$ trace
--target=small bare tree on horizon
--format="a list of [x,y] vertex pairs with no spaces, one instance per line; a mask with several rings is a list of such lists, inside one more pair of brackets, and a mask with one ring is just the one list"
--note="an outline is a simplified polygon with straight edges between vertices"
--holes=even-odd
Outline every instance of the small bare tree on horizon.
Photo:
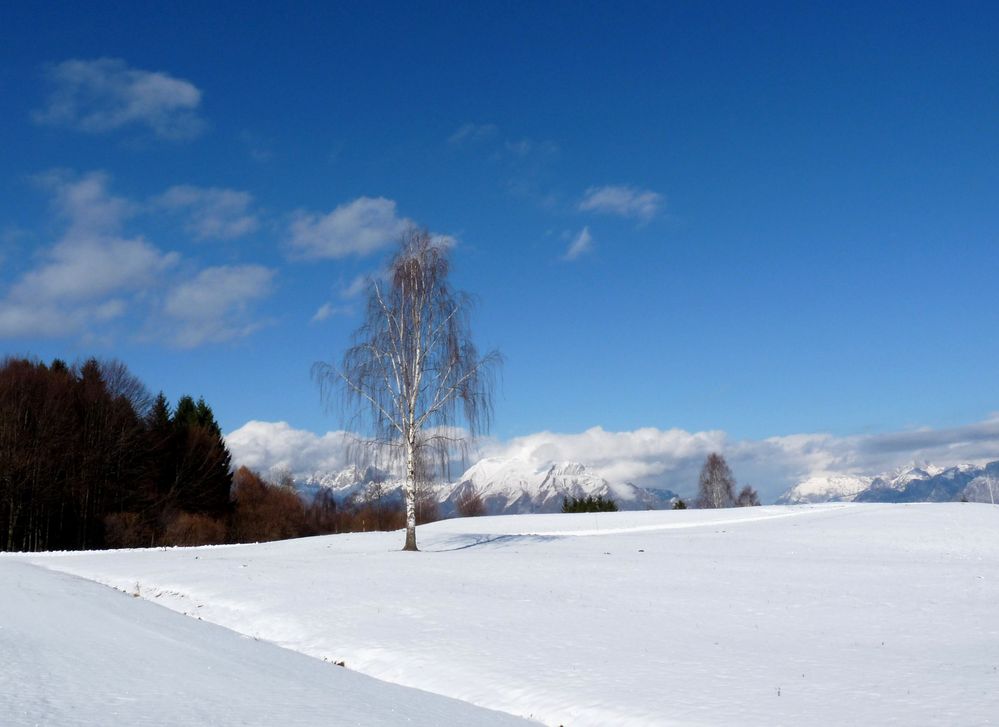
[[472,340],[469,315],[472,305],[470,295],[453,289],[449,281],[450,266],[447,247],[437,243],[426,230],[411,228],[402,235],[399,248],[390,263],[386,281],[372,280],[369,285],[365,321],[354,333],[353,345],[344,353],[340,367],[320,362],[312,368],[326,402],[338,398],[362,452],[405,466],[406,536],[404,550],[418,551],[416,539],[417,482],[432,473],[446,474],[449,461],[465,454],[471,438],[487,431],[492,415],[493,370],[502,362],[497,350],[480,356]]
[[731,507],[736,504],[734,491],[735,481],[730,468],[722,455],[715,453],[710,453],[706,459],[699,476],[697,504],[697,508],[724,508]]
[[754,488],[747,484],[740,491],[736,499],[735,504],[739,507],[760,506],[761,504],[758,493]]

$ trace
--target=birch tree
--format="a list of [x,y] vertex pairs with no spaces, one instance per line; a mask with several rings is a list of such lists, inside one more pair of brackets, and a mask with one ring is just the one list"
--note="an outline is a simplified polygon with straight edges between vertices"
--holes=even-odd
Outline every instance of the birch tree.
[[406,539],[403,550],[416,551],[416,500],[418,480],[428,473],[446,473],[447,463],[465,452],[471,438],[486,431],[492,414],[492,375],[501,358],[496,350],[480,356],[472,340],[469,318],[471,303],[469,295],[453,289],[449,281],[450,266],[447,248],[436,243],[426,230],[410,229],[404,234],[389,267],[386,280],[372,280],[369,285],[366,314],[339,366],[321,363],[313,368],[325,401],[338,400],[348,417],[348,430],[357,432],[362,451],[405,468]]
[[700,472],[697,503],[698,508],[721,508],[732,507],[735,503],[735,496],[734,491],[735,481],[730,468],[722,455],[715,453],[710,453],[707,458]]

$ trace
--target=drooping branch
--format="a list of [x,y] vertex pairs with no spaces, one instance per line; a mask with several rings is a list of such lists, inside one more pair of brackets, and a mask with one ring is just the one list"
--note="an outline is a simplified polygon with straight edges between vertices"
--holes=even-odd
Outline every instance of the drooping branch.
[[[436,471],[443,472],[453,454],[463,454],[470,438],[487,431],[491,415],[492,371],[502,362],[499,353],[494,351],[480,357],[472,341],[469,319],[471,297],[452,289],[447,278],[450,271],[447,249],[437,245],[425,230],[408,230],[390,265],[385,286],[373,281],[370,286],[365,318],[338,367],[322,364],[313,367],[327,401],[335,391],[348,420],[348,427],[377,449],[405,459],[410,480],[418,468],[427,477],[433,460]],[[461,426],[468,436],[439,436],[440,429]]]

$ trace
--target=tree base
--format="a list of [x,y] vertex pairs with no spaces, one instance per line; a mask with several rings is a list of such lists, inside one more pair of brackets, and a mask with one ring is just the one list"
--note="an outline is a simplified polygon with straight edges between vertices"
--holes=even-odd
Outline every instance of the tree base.
[[411,551],[416,552],[419,550],[417,546],[416,541],[415,532],[407,532],[406,537],[405,544],[402,551]]

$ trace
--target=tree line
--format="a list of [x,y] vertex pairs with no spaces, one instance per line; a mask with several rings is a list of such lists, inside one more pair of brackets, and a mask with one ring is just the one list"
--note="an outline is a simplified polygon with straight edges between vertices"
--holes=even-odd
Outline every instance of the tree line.
[[121,362],[92,359],[70,366],[58,359],[49,364],[23,358],[7,358],[0,365],[0,548],[7,550],[88,549],[118,544],[153,545],[164,543],[182,515],[199,515],[213,519],[225,518],[230,508],[230,456],[210,406],[185,395],[172,412],[163,394],[153,398],[145,387]]
[[[57,359],[48,364],[36,360],[9,357],[0,362],[0,551],[66,550],[253,542],[341,532],[400,529],[405,526],[404,507],[379,484],[340,504],[325,490],[307,505],[288,476],[273,483],[245,467],[232,472],[231,457],[211,407],[203,400],[184,395],[173,408],[162,393],[154,397],[121,362],[92,359],[71,366]],[[429,488],[418,489],[415,515],[420,524],[438,519],[437,502]]]

